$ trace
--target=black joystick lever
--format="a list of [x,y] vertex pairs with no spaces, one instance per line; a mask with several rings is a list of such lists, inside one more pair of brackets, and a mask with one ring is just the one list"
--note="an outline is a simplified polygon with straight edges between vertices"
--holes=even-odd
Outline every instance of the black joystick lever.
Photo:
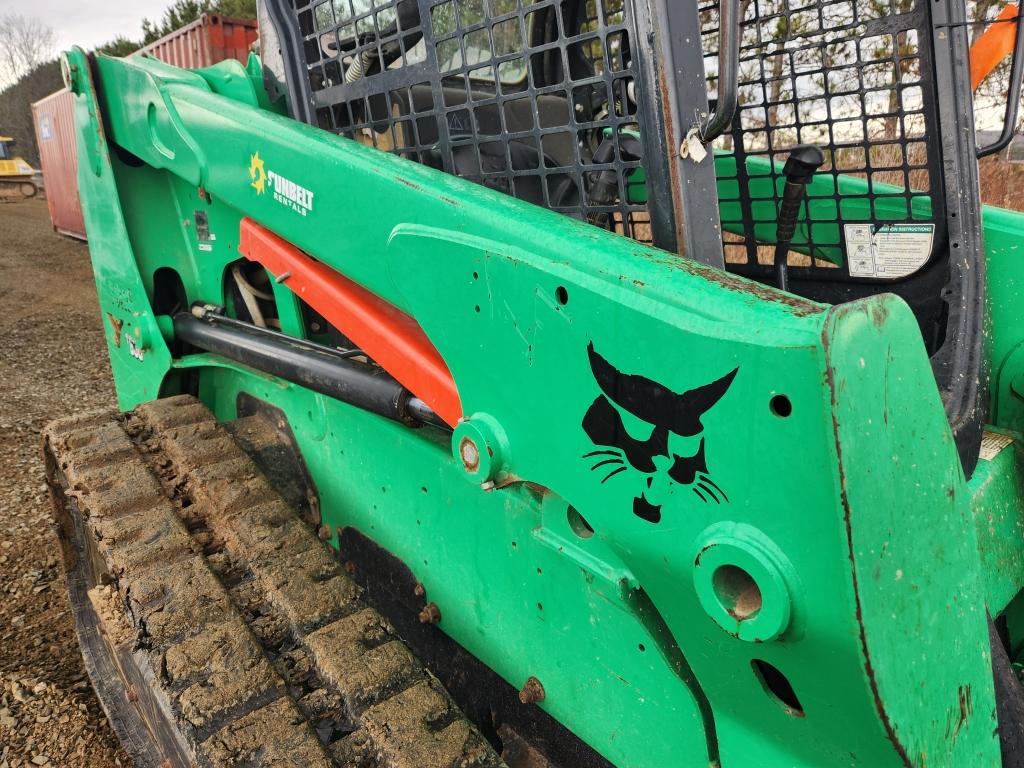
[[786,179],[783,195],[777,218],[777,239],[774,258],[778,287],[782,290],[788,290],[787,262],[789,249],[794,235],[798,218],[806,187],[825,159],[822,149],[814,145],[798,145],[792,148],[784,166],[783,173]]

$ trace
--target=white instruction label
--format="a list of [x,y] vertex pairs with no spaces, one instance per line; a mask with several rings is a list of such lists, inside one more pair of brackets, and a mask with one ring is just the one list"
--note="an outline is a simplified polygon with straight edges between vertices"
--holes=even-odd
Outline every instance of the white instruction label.
[[935,225],[931,223],[911,224],[844,224],[850,276],[859,277],[898,278],[911,274],[925,264],[932,252]]
[[986,430],[983,434],[980,455],[981,459],[989,461],[993,460],[1003,449],[1012,444],[1012,438],[1002,434],[991,432]]

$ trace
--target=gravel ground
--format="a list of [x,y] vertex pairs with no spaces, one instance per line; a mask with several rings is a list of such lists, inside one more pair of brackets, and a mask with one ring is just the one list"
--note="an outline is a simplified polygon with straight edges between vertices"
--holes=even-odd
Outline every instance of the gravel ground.
[[51,525],[39,448],[39,429],[51,419],[85,409],[114,405],[115,399],[86,245],[53,234],[44,202],[0,203],[0,353],[0,768],[23,766],[85,766],[95,768],[129,765],[92,691],[79,654],[68,602],[64,591],[57,539]]

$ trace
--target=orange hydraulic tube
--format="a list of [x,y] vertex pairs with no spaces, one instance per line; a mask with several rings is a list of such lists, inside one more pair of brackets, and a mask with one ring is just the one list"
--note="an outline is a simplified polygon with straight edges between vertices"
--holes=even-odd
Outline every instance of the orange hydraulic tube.
[[240,226],[239,250],[247,259],[259,263],[361,349],[367,355],[428,406],[446,423],[454,427],[462,415],[460,398],[450,371],[436,348],[413,318],[328,266],[315,260],[294,246],[250,219],[244,217]]

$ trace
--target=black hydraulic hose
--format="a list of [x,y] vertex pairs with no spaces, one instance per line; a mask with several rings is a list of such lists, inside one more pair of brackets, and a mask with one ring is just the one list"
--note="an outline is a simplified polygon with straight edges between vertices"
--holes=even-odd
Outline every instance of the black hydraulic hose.
[[731,125],[738,103],[739,58],[740,54],[740,8],[741,0],[720,0],[719,9],[718,93],[718,98],[714,112],[708,115],[699,127],[700,138],[705,142],[710,142],[722,135]]
[[[352,63],[347,67],[345,81],[351,83],[369,75],[378,74],[402,57],[403,51],[408,52],[417,45],[423,36],[420,26],[421,22],[417,0],[400,0],[395,9],[396,15],[395,21],[382,29],[328,42],[326,47],[335,52],[344,55],[352,54]],[[377,40],[383,41],[378,49],[374,44]],[[396,38],[400,29],[403,33],[400,39]]]
[[1009,87],[1003,125],[999,138],[991,144],[976,149],[976,156],[980,158],[996,153],[1008,146],[1016,132],[1017,123],[1022,87],[1024,80],[1024,25],[1022,15],[1018,10],[1015,44],[1012,59]]
[[[590,185],[588,192],[588,203],[597,206],[609,205],[615,202],[619,192],[617,171],[613,168],[589,173]],[[642,158],[642,148],[639,140],[627,134],[619,134],[619,153],[623,161],[636,161]],[[613,137],[609,137],[603,140],[594,154],[592,161],[594,165],[611,163],[615,157],[615,141]]]
[[379,62],[379,68],[375,68],[372,73],[383,71],[395,61],[401,58],[403,51],[407,52],[417,45],[422,37],[420,12],[417,0],[400,0],[396,7],[397,19],[378,33],[381,40],[387,40],[402,31],[401,42],[397,39],[382,45],[381,50],[382,61]]
[[176,338],[204,351],[210,352],[393,420],[412,425],[424,423],[449,429],[433,411],[382,369],[346,358],[342,352],[200,310],[201,318],[182,311],[172,318]]

